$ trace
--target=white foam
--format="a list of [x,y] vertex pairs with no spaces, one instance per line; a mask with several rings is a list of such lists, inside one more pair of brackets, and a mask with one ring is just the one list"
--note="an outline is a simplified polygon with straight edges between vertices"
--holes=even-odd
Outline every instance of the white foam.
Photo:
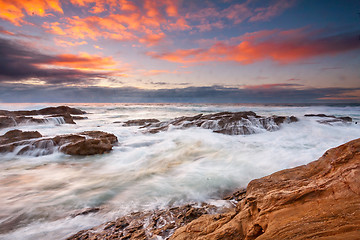
[[[220,197],[222,193],[235,188],[245,187],[250,180],[264,176],[278,170],[297,166],[317,159],[328,149],[360,137],[360,124],[338,125],[331,126],[317,123],[315,118],[302,117],[308,113],[320,113],[339,116],[351,116],[358,121],[360,114],[360,107],[267,107],[192,105],[175,106],[171,105],[117,105],[88,105],[79,108],[93,113],[86,116],[90,119],[78,121],[76,125],[64,124],[55,127],[51,125],[33,125],[19,126],[19,129],[27,131],[36,130],[45,136],[73,133],[89,130],[98,130],[115,133],[119,140],[119,146],[115,146],[111,153],[102,155],[83,157],[68,156],[55,151],[53,154],[37,157],[32,154],[17,157],[14,153],[0,155],[0,212],[0,224],[9,217],[20,213],[30,216],[28,222],[8,233],[0,235],[0,239],[58,239],[126,213],[130,212],[200,201],[211,201]],[[282,125],[278,131],[270,132],[259,129],[259,134],[244,136],[239,135],[231,136],[215,133],[208,129],[199,128],[175,129],[155,134],[144,134],[136,127],[125,127],[112,122],[144,118],[157,118],[161,120],[167,120],[182,116],[193,116],[200,113],[210,113],[222,111],[246,111],[252,110],[259,115],[267,116],[276,115],[296,115],[300,122]],[[74,218],[68,218],[75,211],[85,208],[100,206],[107,211]],[[7,132],[1,129],[0,134]]]

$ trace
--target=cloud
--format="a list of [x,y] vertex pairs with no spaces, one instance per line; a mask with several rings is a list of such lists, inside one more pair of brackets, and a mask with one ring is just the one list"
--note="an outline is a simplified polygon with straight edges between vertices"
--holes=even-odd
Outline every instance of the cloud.
[[277,83],[275,84],[269,84],[251,85],[246,85],[242,87],[245,89],[260,90],[269,89],[273,89],[284,88],[299,87],[304,85],[296,84],[281,83]]
[[15,25],[19,26],[27,22],[23,20],[26,14],[30,16],[34,15],[42,17],[49,15],[49,12],[53,12],[64,13],[59,0],[0,0],[0,18],[9,21]]
[[249,18],[249,22],[261,21],[265,21],[270,19],[271,18],[279,15],[285,10],[291,7],[295,4],[296,0],[278,0],[271,4],[267,7],[262,7],[256,8],[255,7],[254,12],[256,14]]
[[106,58],[94,55],[85,54],[75,55],[71,54],[53,55],[44,54],[12,41],[0,38],[0,62],[2,63],[0,66],[0,81],[22,81],[31,78],[39,79],[47,83],[75,83],[79,84],[84,83],[89,83],[98,78],[102,78],[114,74],[109,67],[113,67],[116,63],[110,57]]
[[57,55],[53,57],[49,57],[47,61],[40,64],[47,64],[57,66],[70,68],[80,70],[105,70],[110,68],[108,67],[114,67],[117,63],[111,58],[113,57],[103,57],[95,55],[91,55],[86,53],[80,53],[79,55],[69,54],[65,54]]
[[296,0],[275,0],[265,1],[267,0],[260,1],[248,0],[242,3],[235,3],[228,6],[224,8],[218,6],[204,7],[203,5],[198,9],[187,13],[185,18],[191,23],[192,28],[196,28],[201,32],[210,31],[213,29],[221,29],[227,26],[231,26],[245,22],[249,22],[266,21],[270,19],[279,15],[287,9],[292,7],[296,4]]
[[3,102],[123,102],[146,103],[167,102],[204,103],[317,103],[356,102],[360,102],[360,88],[353,89],[347,88],[318,88],[300,89],[296,88],[276,87],[250,89],[228,88],[220,86],[198,87],[192,87],[169,89],[148,90],[131,87],[114,88],[94,87],[77,87],[51,86],[36,86],[21,84],[11,84],[0,83],[0,101]]
[[357,37],[358,32],[350,32],[339,34],[329,33],[318,35],[325,31],[312,31],[302,28],[287,31],[275,30],[270,31],[268,30],[247,34],[236,38],[240,40],[240,43],[232,45],[224,41],[219,41],[209,48],[181,49],[171,52],[165,52],[161,53],[149,52],[146,54],[152,57],[169,61],[183,63],[191,63],[211,61],[233,61],[242,64],[248,64],[269,59],[273,60],[280,63],[285,64],[309,58],[321,56],[332,56],[353,50],[360,49],[360,42]]

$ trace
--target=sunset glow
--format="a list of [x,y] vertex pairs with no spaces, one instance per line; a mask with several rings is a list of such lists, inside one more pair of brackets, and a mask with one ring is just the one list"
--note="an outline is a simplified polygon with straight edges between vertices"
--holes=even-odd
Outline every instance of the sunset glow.
[[[0,46],[1,56],[0,81],[0,102],[25,101],[13,96],[33,95],[32,101],[60,101],[51,98],[51,91],[56,89],[74,94],[79,91],[102,95],[107,94],[109,89],[116,89],[121,93],[125,91],[134,98],[144,95],[156,96],[156,100],[150,98],[146,101],[172,101],[170,97],[161,97],[164,92],[170,92],[176,89],[176,93],[186,96],[189,91],[194,93],[186,101],[201,102],[202,90],[210,89],[220,96],[232,93],[220,101],[248,102],[247,96],[257,89],[272,91],[268,99],[258,101],[277,102],[277,94],[286,94],[288,102],[301,102],[300,98],[292,98],[292,92],[303,93],[303,102],[359,102],[360,80],[360,16],[360,2],[355,0],[343,1],[338,0],[320,1],[293,0],[201,1],[174,0],[65,0],[0,0]],[[116,101],[117,93],[113,95],[108,101]],[[73,101],[70,96],[64,96],[64,101]]]

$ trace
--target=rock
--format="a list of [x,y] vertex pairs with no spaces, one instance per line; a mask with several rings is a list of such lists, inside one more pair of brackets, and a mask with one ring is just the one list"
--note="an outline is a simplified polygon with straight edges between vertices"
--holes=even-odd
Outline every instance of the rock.
[[236,214],[228,213],[224,215],[205,215],[178,229],[170,239],[249,239],[333,239],[359,239],[360,219],[360,165],[360,138],[348,143],[327,151],[319,160],[296,168],[280,171],[260,179],[251,181],[248,185],[245,198],[238,203]]
[[332,125],[334,123],[340,123],[347,124],[352,122],[352,118],[347,116],[345,117],[337,117],[333,115],[317,114],[306,114],[303,116],[308,117],[312,117],[327,118],[325,119],[316,121],[322,124]]
[[60,148],[60,151],[66,154],[73,155],[89,155],[102,154],[108,152],[112,150],[112,145],[109,140],[103,139],[86,139],[73,143],[69,143]]
[[70,114],[79,115],[86,114],[86,112],[79,109],[73,108],[66,106],[59,106],[57,107],[49,107],[38,110],[22,111],[13,111],[12,113],[15,115],[25,115],[29,116],[34,115],[51,115],[62,114],[60,115],[66,114]]
[[135,120],[131,120],[124,122],[123,126],[141,126],[148,125],[148,124],[160,122],[158,119],[137,119]]
[[[29,155],[38,156],[50,154],[58,149],[65,154],[74,155],[90,155],[107,153],[112,150],[112,148],[118,141],[116,136],[109,133],[98,131],[88,131],[75,134],[62,135],[53,137],[43,138],[39,132],[23,132],[19,130],[12,130],[0,137],[0,152],[12,152],[19,147],[21,147],[16,154],[21,155]],[[40,139],[31,140],[35,138],[42,138]]]
[[77,124],[73,121],[74,119],[75,118],[68,113],[63,113],[65,114],[61,114],[51,115],[50,118],[63,118],[64,122],[68,124]]
[[0,136],[0,144],[6,144],[20,141],[32,139],[37,138],[41,138],[42,136],[39,132],[35,131],[30,131],[24,132],[20,130],[11,130],[4,134],[5,135]]
[[88,117],[78,116],[72,116],[73,120],[81,120],[88,119]]
[[214,205],[205,204],[198,206],[195,204],[189,204],[179,207],[175,207],[168,209],[143,212],[136,212],[119,218],[114,221],[108,222],[92,229],[81,231],[74,235],[68,238],[68,240],[73,239],[81,240],[82,239],[150,239],[157,239],[161,237],[161,239],[168,239],[174,232],[178,228],[205,214],[209,214],[215,211],[222,211],[225,209],[217,209]]
[[74,212],[76,213],[71,214],[71,217],[76,217],[82,215],[86,215],[91,213],[95,213],[101,210],[101,208],[97,207],[93,207],[95,208],[87,208],[80,211]]
[[44,119],[39,119],[31,117],[19,116],[4,116],[0,117],[0,128],[14,127],[20,124],[39,124],[44,123],[47,121]]
[[224,198],[236,203],[236,207],[219,209],[213,205],[203,204],[202,206],[188,205],[168,209],[133,213],[91,229],[81,231],[67,239],[154,239],[193,240],[234,239],[245,240],[290,239],[294,240],[307,239],[359,239],[360,215],[360,138],[329,150],[319,160],[294,168],[280,171],[265,177],[251,181],[248,185],[246,191],[243,188]]
[[[213,130],[213,132],[231,135],[245,135],[257,133],[263,131],[274,131],[279,129],[281,124],[295,122],[299,120],[293,116],[289,117],[281,116],[261,117],[250,111],[247,112],[223,112],[205,115],[201,114],[190,117],[179,117],[169,121],[149,123],[146,125],[141,122],[141,123],[146,126],[140,127],[146,129],[145,132],[154,133],[167,130],[171,126],[179,128],[199,127]],[[137,120],[127,121],[130,122]]]
[[[53,120],[58,124],[66,123],[71,124],[76,124],[73,120],[75,118],[70,114],[83,114],[87,113],[82,110],[65,106],[60,106],[58,107],[51,107],[38,110],[22,111],[12,111],[0,110],[0,128],[12,127],[16,126],[20,124],[38,124],[45,123],[51,120]],[[37,115],[48,115],[44,118],[29,117]],[[77,116],[76,118],[79,119],[83,117]]]

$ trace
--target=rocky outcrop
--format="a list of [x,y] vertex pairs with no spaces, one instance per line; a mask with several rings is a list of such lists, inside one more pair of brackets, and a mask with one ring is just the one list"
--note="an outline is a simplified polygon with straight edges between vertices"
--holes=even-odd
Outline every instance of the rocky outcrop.
[[[66,154],[73,155],[89,155],[102,154],[111,151],[113,146],[117,141],[117,137],[115,135],[108,133],[97,131],[93,131],[91,132],[83,132],[79,134],[81,138],[80,140],[67,143],[60,147],[60,151]],[[60,142],[64,139],[60,137]],[[57,138],[55,142],[58,142]]]
[[[242,190],[236,192],[226,199],[233,203],[236,207],[225,209],[219,213],[215,207],[210,211],[206,211],[187,206],[166,210],[143,213],[134,213],[91,229],[81,231],[68,239],[160,239],[185,240],[240,239],[244,240],[281,239],[292,239],[296,240],[305,239],[359,239],[360,217],[360,138],[333,149],[328,150],[319,160],[294,168],[280,171],[265,177],[251,181],[248,185],[246,191]],[[187,220],[183,220],[183,216],[192,216]]]
[[201,114],[190,117],[180,117],[169,121],[150,123],[141,128],[147,129],[144,132],[155,133],[168,130],[171,127],[180,128],[199,127],[213,130],[213,132],[231,135],[247,135],[257,133],[264,131],[274,131],[279,129],[281,124],[295,122],[299,120],[294,116],[288,117],[280,116],[262,117],[251,111],[246,112],[223,112],[205,115]]
[[59,106],[57,107],[49,107],[38,110],[26,110],[14,111],[0,110],[0,115],[4,115],[6,116],[13,115],[17,116],[21,115],[25,116],[42,115],[49,115],[64,114],[68,114],[81,115],[86,113],[86,112],[79,109],[73,108],[66,106]]
[[328,151],[318,160],[303,166],[281,171],[260,179],[251,181],[248,185],[245,198],[237,204],[237,210],[226,214],[213,216],[205,215],[177,230],[171,239],[258,239],[359,239],[360,221],[360,177],[360,139],[358,139]]
[[134,120],[129,120],[123,123],[123,126],[150,126],[150,124],[155,123],[161,122],[157,119],[136,119]]
[[[12,127],[21,124],[37,124],[46,123],[51,121],[57,124],[61,124],[65,123],[70,124],[75,124],[74,119],[75,116],[70,115],[75,114],[79,115],[87,113],[79,109],[73,108],[66,106],[60,106],[58,107],[51,107],[38,110],[22,111],[12,111],[0,110],[0,128]],[[31,117],[38,115],[43,115],[46,117],[41,118]],[[82,119],[82,117],[76,115],[76,119]]]
[[[81,231],[74,235],[68,238],[68,240],[99,239],[131,239],[135,240],[144,239],[168,239],[174,232],[178,228],[205,214],[212,214],[212,213],[224,211],[227,208],[218,208],[213,205],[203,203],[201,206],[194,204],[189,204],[184,206],[171,208],[170,209],[140,212],[136,212],[117,219],[94,228],[90,230]],[[72,215],[75,217],[79,215]]]
[[113,146],[118,142],[117,138],[114,134],[98,131],[87,131],[76,134],[72,134],[56,136],[51,138],[42,136],[39,132],[25,132],[18,130],[12,130],[1,136],[0,137],[0,152],[4,153],[17,151],[16,155],[28,155],[37,156],[50,154],[57,150],[70,155],[87,155],[102,154],[111,151]]
[[4,134],[5,135],[0,136],[0,145],[2,145],[15,142],[37,138],[41,138],[42,136],[39,132],[35,131],[30,131],[24,132],[20,130],[11,130]]
[[335,123],[340,123],[347,124],[352,123],[352,118],[347,116],[345,117],[337,117],[333,115],[317,114],[306,114],[303,116],[308,117],[315,117],[321,118],[323,119],[319,120],[316,121],[322,124],[326,124],[331,125]]

